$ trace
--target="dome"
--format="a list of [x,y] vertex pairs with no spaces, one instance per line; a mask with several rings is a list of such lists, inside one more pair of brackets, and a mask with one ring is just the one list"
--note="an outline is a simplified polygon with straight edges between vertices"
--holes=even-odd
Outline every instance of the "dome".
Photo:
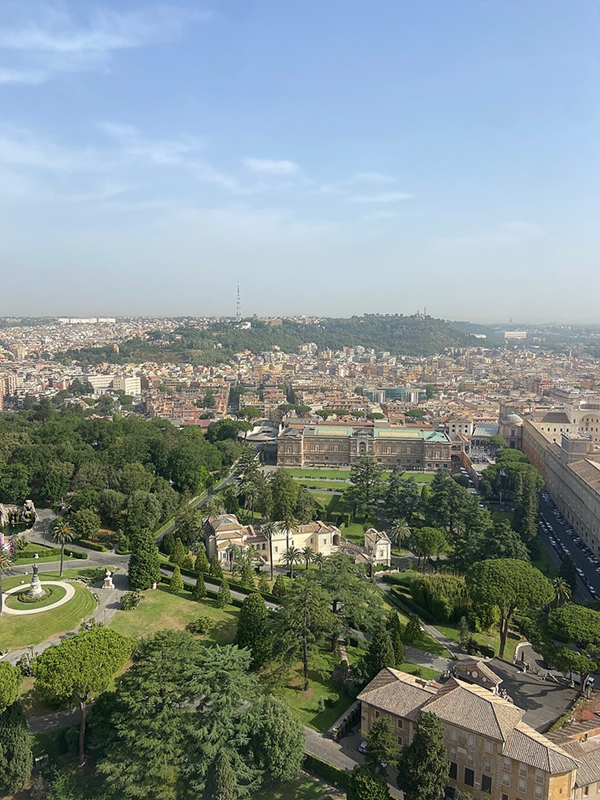
[[523,423],[523,419],[515,413],[510,413],[501,419],[502,424],[511,425],[519,425]]

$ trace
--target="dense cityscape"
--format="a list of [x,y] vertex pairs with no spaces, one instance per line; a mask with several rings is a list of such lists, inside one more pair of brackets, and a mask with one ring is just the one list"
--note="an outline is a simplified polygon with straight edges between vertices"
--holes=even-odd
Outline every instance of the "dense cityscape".
[[[1,781],[20,797],[184,797],[191,790],[206,798],[314,796],[424,799],[493,797],[526,800],[593,796],[600,781],[600,739],[595,682],[600,669],[600,384],[593,328],[498,325],[481,328],[416,315],[344,319],[241,317],[238,288],[238,314],[229,318],[18,318],[0,320],[0,513],[2,600],[0,623]],[[360,324],[359,340],[389,342],[387,351],[355,344],[318,346]],[[230,352],[232,341],[253,335],[278,343],[265,350]],[[448,344],[430,356],[432,337]]]

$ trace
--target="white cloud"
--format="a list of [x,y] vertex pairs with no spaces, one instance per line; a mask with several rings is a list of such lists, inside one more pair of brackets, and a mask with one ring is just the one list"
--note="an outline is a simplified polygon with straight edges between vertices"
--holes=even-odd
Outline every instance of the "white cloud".
[[375,194],[361,195],[354,195],[347,198],[351,202],[367,204],[386,203],[393,203],[407,200],[412,198],[412,195],[406,192],[392,191],[388,192],[380,192]]
[[245,158],[243,163],[248,169],[255,173],[266,176],[281,177],[287,177],[298,174],[300,170],[299,165],[292,161],[286,160],[259,159],[255,158]]
[[394,183],[397,179],[390,175],[378,172],[368,171],[360,171],[355,173],[349,178],[345,180],[322,185],[319,189],[319,193],[342,196],[348,194],[358,186],[365,184],[374,186]]
[[102,122],[98,127],[119,145],[123,154],[135,159],[147,160],[157,165],[181,164],[188,161],[190,155],[194,154],[205,146],[204,140],[196,137],[186,136],[171,140],[154,140],[146,138],[132,125],[113,122]]
[[118,51],[143,47],[180,38],[187,26],[208,19],[210,14],[204,11],[192,11],[166,4],[152,5],[135,12],[119,12],[106,8],[92,8],[85,19],[67,10],[68,4],[63,8],[41,2],[24,1],[16,6],[18,10],[11,18],[7,12],[0,27],[0,53],[3,63],[0,73],[0,83],[39,84],[61,74],[94,69],[107,69]]

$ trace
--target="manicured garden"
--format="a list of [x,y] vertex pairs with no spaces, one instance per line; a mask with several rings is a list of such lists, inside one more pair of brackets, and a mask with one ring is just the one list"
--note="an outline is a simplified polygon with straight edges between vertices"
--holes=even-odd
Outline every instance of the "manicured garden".
[[222,645],[231,643],[234,639],[239,611],[231,605],[223,609],[218,608],[213,600],[207,599],[201,602],[193,600],[190,593],[186,591],[175,594],[170,594],[165,586],[160,586],[155,590],[148,590],[142,593],[142,599],[137,608],[129,611],[119,611],[109,623],[110,627],[125,635],[137,638],[151,635],[160,630],[173,629],[182,629],[202,615],[209,617],[215,624],[212,630],[206,635],[206,639]]
[[[80,623],[94,612],[97,603],[89,589],[80,583],[74,583],[75,595],[70,601],[56,608],[37,614],[22,616],[4,614],[0,616],[0,650],[4,651],[25,648],[31,645],[35,645],[77,628]],[[17,576],[3,579],[3,590],[5,591],[20,584],[24,578]],[[86,573],[95,573],[93,569],[86,570],[69,570],[64,573],[65,578],[74,578]],[[41,580],[56,580],[60,577],[57,572],[44,572]]]
[[29,587],[25,586],[21,591],[12,594],[6,597],[5,603],[8,608],[19,610],[27,610],[40,609],[53,604],[62,599],[66,593],[66,589],[61,586],[43,586],[44,594],[43,598],[33,601],[28,597]]

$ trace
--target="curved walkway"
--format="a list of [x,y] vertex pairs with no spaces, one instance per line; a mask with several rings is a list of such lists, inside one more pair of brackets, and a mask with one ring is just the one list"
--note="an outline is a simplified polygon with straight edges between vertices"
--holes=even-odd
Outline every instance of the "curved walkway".
[[[10,607],[5,602],[3,605],[3,611],[5,614],[18,615],[28,615],[42,613],[46,611],[53,610],[63,605],[71,600],[76,592],[73,584],[62,581],[42,581],[41,586],[58,586],[65,589],[65,595],[60,599],[54,603],[43,607],[23,610],[18,610]],[[19,585],[3,593],[3,602],[8,596],[23,590],[23,585]]]

